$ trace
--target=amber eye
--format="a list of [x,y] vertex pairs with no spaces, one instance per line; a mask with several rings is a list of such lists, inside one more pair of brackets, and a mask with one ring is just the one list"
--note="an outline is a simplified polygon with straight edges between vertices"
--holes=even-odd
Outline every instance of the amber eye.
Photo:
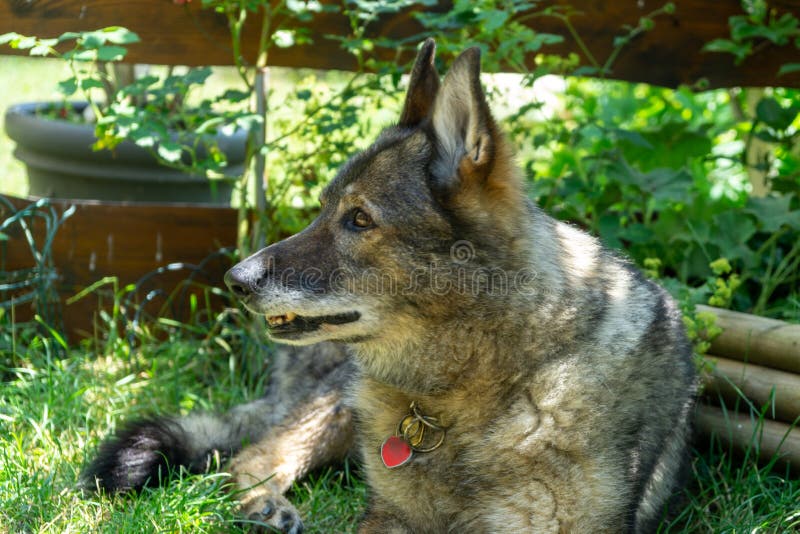
[[365,229],[373,226],[373,220],[367,213],[360,209],[355,209],[352,213],[351,218],[351,222],[352,226],[358,229]]

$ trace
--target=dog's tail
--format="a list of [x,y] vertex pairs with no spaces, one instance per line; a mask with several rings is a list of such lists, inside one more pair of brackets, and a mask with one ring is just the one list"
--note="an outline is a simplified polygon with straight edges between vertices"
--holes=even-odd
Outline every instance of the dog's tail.
[[242,421],[235,418],[206,414],[193,414],[180,418],[163,417],[137,420],[129,423],[114,436],[101,445],[94,460],[84,470],[79,481],[79,488],[89,491],[103,490],[109,492],[137,491],[146,486],[158,486],[166,478],[170,469],[183,467],[194,473],[203,472],[214,466],[217,459],[223,461],[239,450],[249,438],[243,431]]

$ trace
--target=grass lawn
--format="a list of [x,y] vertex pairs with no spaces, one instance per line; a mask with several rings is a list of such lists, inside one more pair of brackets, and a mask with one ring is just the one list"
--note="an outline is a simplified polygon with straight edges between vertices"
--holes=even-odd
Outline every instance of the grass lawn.
[[[96,356],[94,348],[87,345],[60,358],[55,352],[56,343],[37,341],[17,357],[3,356],[0,413],[0,532],[107,532],[115,534],[149,532],[236,532],[234,496],[223,490],[227,474],[189,475],[181,472],[163,487],[145,491],[138,496],[84,497],[73,490],[80,471],[103,436],[129,417],[147,413],[185,413],[193,409],[221,409],[256,397],[270,368],[252,357],[239,357],[211,342],[178,339],[151,343],[130,353],[122,342],[107,356]],[[771,471],[735,457],[718,446],[693,453],[693,481],[686,493],[687,505],[675,523],[662,525],[662,532],[743,532],[776,533],[800,530],[800,481],[784,476],[779,468]],[[364,505],[366,489],[351,464],[319,472],[298,484],[290,496],[302,512],[310,532],[352,532]]]
[[[0,532],[112,532],[116,534],[150,532],[205,532],[234,531],[235,499],[223,489],[227,474],[191,475],[181,472],[163,488],[147,490],[135,497],[83,497],[73,490],[81,469],[104,434],[130,416],[148,413],[185,413],[192,409],[221,409],[253,398],[262,380],[250,384],[244,375],[267,375],[267,367],[252,373],[238,373],[246,362],[238,361],[221,351],[212,351],[199,340],[159,343],[139,351],[129,360],[124,356],[93,357],[90,350],[77,350],[59,359],[50,344],[31,347],[24,358],[11,362],[4,356],[0,394]],[[363,484],[352,476],[348,465],[314,474],[295,488],[292,498],[297,502],[312,532],[350,532],[362,509],[365,492]]]

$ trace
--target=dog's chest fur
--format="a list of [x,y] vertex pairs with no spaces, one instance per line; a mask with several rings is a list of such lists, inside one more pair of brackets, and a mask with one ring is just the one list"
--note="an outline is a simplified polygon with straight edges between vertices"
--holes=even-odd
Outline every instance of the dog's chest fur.
[[[592,423],[614,403],[573,394],[586,389],[599,391],[597,381],[579,369],[586,364],[567,358],[540,366],[535,374],[509,383],[494,383],[491,375],[483,374],[483,379],[467,380],[465,385],[441,395],[412,398],[396,389],[363,377],[354,391],[353,401],[360,420],[361,448],[371,488],[396,508],[396,512],[415,532],[478,531],[541,532],[590,531],[593,525],[620,523],[622,505],[629,497],[619,476],[622,458],[609,458],[609,450],[598,450],[592,445],[600,436]],[[379,451],[381,443],[396,432],[399,421],[407,413],[412,399],[421,406],[424,414],[437,417],[448,429],[444,444],[435,451],[415,454],[408,464],[390,470],[383,465]],[[617,495],[619,500],[609,499],[609,495]]]

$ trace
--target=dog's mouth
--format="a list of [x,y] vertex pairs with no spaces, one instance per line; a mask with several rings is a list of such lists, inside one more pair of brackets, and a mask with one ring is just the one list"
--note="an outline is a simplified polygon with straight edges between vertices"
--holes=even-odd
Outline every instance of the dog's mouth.
[[360,313],[354,311],[340,314],[308,317],[299,315],[292,312],[280,315],[266,316],[270,337],[277,338],[293,338],[318,330],[324,325],[341,325],[357,321],[360,317]]

